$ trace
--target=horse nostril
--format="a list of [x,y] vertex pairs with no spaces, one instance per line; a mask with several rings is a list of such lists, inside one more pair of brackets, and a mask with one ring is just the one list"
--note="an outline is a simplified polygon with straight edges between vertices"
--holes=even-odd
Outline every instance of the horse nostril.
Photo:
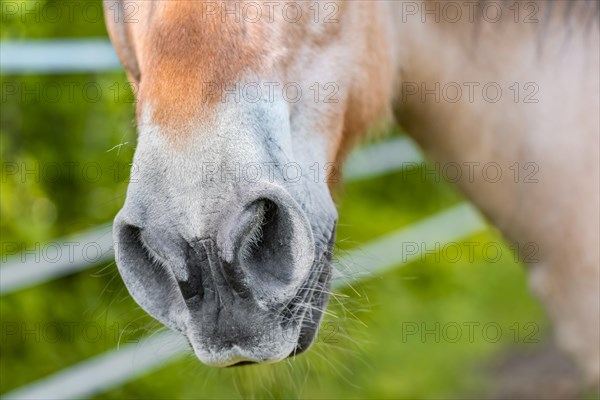
[[314,244],[309,222],[301,208],[288,193],[275,186],[257,193],[240,208],[236,208],[222,220],[217,237],[217,243],[223,259],[229,266],[227,270],[236,272],[228,274],[232,279],[244,279],[246,286],[254,288],[260,298],[282,299],[290,294],[294,289],[307,275],[314,258]]
[[251,218],[239,245],[239,256],[242,262],[262,262],[264,259],[272,249],[271,242],[277,235],[278,226],[277,221],[278,206],[272,201],[268,199],[259,199],[251,204],[246,210],[254,215]]
[[151,248],[144,239],[144,229],[140,228],[138,224],[129,223],[125,212],[122,210],[115,219],[113,230],[115,249],[115,260],[121,276],[129,291],[138,304],[152,316],[173,329],[180,331],[183,327],[170,316],[170,310],[180,309],[183,305],[183,299],[172,295],[178,291],[175,275],[169,266],[164,263],[160,253]]
[[246,271],[264,280],[276,279],[285,284],[289,283],[290,275],[285,266],[292,263],[292,229],[289,225],[290,221],[286,221],[283,208],[272,200],[265,198],[261,198],[252,202],[245,208],[239,221],[240,225],[237,233],[238,237],[234,239],[235,245],[236,260]]

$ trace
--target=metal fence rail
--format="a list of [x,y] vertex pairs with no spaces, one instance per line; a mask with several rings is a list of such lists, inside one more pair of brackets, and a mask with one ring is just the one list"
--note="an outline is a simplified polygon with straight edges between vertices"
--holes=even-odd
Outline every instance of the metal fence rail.
[[117,56],[110,42],[105,39],[66,39],[62,40],[16,41],[0,41],[0,72],[4,74],[22,75],[33,74],[52,74],[118,71],[122,68]]
[[[0,296],[2,296],[67,275],[72,274],[110,260],[114,257],[111,225],[103,225],[81,233],[39,246],[44,249],[48,249],[54,254],[50,257],[40,255],[41,252],[27,251],[8,260],[0,266]],[[93,254],[87,255],[85,249],[90,249]]]

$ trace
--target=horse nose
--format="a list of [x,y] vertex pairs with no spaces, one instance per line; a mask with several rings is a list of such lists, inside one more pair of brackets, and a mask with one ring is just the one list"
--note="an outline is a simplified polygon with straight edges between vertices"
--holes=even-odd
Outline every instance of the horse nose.
[[242,273],[235,275],[247,281],[248,286],[260,291],[268,287],[269,293],[261,293],[269,297],[281,297],[294,291],[307,275],[314,260],[314,240],[308,219],[295,200],[280,187],[270,187],[259,191],[254,190],[241,198],[238,205],[224,211],[224,217],[217,233],[217,243],[224,261],[238,266]]

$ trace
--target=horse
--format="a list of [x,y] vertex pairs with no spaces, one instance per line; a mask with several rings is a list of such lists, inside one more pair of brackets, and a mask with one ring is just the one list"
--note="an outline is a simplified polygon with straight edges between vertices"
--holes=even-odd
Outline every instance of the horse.
[[249,363],[273,363],[307,350],[314,338],[328,298],[337,213],[332,197],[341,166],[351,148],[384,123],[398,123],[433,160],[461,168],[465,174],[454,183],[515,246],[523,259],[535,249],[535,260],[527,266],[529,284],[550,315],[561,347],[577,361],[589,382],[597,385],[600,379],[599,284],[599,3],[595,1],[483,1],[469,2],[409,1],[245,1],[241,0],[155,1],[104,0],[108,33],[136,91],[137,148],[134,156],[135,178],[129,185],[125,203],[114,220],[114,240],[118,270],[135,301],[154,318],[186,336],[198,359],[209,366],[224,367]]

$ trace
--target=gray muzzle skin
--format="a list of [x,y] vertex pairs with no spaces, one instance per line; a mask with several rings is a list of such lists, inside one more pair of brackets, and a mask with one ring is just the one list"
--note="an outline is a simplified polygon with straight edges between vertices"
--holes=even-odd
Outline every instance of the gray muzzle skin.
[[186,336],[199,359],[208,365],[221,367],[250,362],[275,362],[307,350],[315,335],[328,297],[336,215],[331,218],[321,218],[316,226],[310,222],[306,212],[282,186],[264,182],[237,189],[235,199],[208,218],[201,235],[189,237],[189,230],[177,229],[180,224],[170,223],[178,218],[165,214],[156,218],[154,213],[147,210],[140,212],[139,201],[132,209],[127,202],[114,221],[114,236],[118,269],[130,293],[140,306],[159,321]]

